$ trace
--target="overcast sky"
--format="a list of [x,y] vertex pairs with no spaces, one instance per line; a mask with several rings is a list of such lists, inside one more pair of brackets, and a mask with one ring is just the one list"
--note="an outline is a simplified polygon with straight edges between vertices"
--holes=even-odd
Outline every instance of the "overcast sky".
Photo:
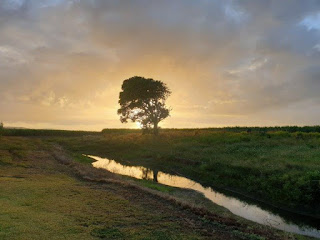
[[135,127],[135,124],[121,124],[117,113],[119,92],[123,80],[136,75],[164,81],[173,92],[167,102],[172,109],[171,117],[162,122],[161,127],[204,127],[257,125],[320,125],[320,0],[243,0],[239,1],[223,0],[36,0],[0,0],[0,119],[8,126],[46,128],[100,130],[104,128],[125,127]]

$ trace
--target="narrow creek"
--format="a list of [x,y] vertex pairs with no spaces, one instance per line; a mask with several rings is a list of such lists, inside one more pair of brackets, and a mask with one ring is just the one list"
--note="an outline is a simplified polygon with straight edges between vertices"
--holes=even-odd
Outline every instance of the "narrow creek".
[[153,171],[142,166],[129,166],[123,165],[113,160],[90,155],[85,155],[95,160],[97,160],[91,164],[96,168],[101,168],[117,174],[124,175],[139,179],[143,179],[155,181],[161,184],[180,188],[191,189],[202,193],[207,198],[213,202],[228,209],[234,214],[244,218],[261,224],[266,225],[285,231],[313,237],[320,238],[320,226],[316,227],[306,224],[302,222],[298,224],[290,222],[289,220],[282,216],[261,208],[261,207],[255,204],[249,203],[232,196],[227,195],[216,191],[210,187],[203,187],[201,184],[187,178],[158,171]]

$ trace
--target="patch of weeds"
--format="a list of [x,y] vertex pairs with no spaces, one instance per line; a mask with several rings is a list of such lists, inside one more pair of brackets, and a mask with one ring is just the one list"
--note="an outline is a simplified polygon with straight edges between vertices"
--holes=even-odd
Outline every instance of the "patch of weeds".
[[25,163],[17,163],[16,166],[24,168],[28,168],[32,167],[31,164]]
[[202,217],[201,220],[203,223],[207,224],[211,222],[210,220],[205,217]]
[[255,240],[265,240],[265,238],[254,234],[250,234],[241,232],[237,230],[234,230],[232,231],[233,235],[234,235],[242,239]]
[[[212,222],[212,225],[222,229],[226,228],[227,226],[218,222]],[[208,222],[207,218],[206,221]]]
[[124,234],[116,228],[94,228],[91,232],[90,234],[95,237],[97,237],[103,239],[124,239]]
[[93,161],[94,163],[94,160],[88,157],[81,154],[75,153],[77,154],[73,154],[73,157],[76,162],[87,164],[92,164]]
[[11,153],[15,158],[22,159],[26,157],[28,152],[29,151],[23,150],[12,150]]
[[152,232],[152,233],[150,237],[143,238],[143,240],[171,240],[176,239],[178,238],[173,238],[171,235],[166,232],[162,231],[156,231]]
[[170,192],[174,191],[174,187],[173,189],[172,187],[160,184],[146,180],[140,180],[139,182],[142,186],[155,190],[166,193],[170,193]]
[[13,160],[11,155],[8,151],[2,150],[0,150],[0,165],[7,165],[12,164],[12,160]]

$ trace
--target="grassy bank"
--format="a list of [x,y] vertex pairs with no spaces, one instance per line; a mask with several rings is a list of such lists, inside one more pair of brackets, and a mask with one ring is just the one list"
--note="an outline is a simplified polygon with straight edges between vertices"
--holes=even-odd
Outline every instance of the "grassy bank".
[[[223,210],[219,214],[213,213],[208,213],[190,208],[156,194],[152,194],[123,180],[119,180],[112,174],[105,171],[92,168],[84,159],[77,158],[74,154],[56,150],[46,139],[18,137],[0,137],[0,239],[160,239],[249,239],[253,240],[272,239],[309,239],[289,234],[280,233],[269,228],[235,218]],[[176,191],[185,198],[184,193],[175,189],[158,186],[154,183],[140,182],[138,184],[145,185],[148,189],[171,194]],[[88,182],[83,179],[89,176],[92,180]],[[74,159],[83,162],[77,164]],[[106,180],[101,182],[101,176]],[[64,160],[58,160],[56,156]],[[214,211],[219,208],[213,207]],[[97,181],[93,180],[97,177]]]
[[109,191],[101,190],[97,186],[80,181],[71,176],[63,167],[58,164],[46,150],[46,146],[39,140],[16,138],[1,138],[0,143],[0,224],[0,239],[7,239],[124,239],[128,238],[135,239],[162,239],[163,237],[183,239],[202,239],[201,234],[190,230],[184,230],[178,225],[182,222],[169,215],[169,211],[159,204],[163,212],[155,213],[152,208],[155,204],[142,197],[139,201],[134,202],[120,194],[115,193],[131,194],[121,187],[111,186]]
[[130,165],[142,165],[164,171],[183,174],[204,184],[227,188],[242,192],[261,199],[265,199],[270,203],[300,211],[311,213],[320,217],[320,206],[319,202],[320,194],[320,132],[309,132],[309,128],[304,132],[275,131],[255,128],[249,131],[240,131],[204,129],[186,130],[164,130],[158,138],[151,135],[142,135],[138,132],[119,132],[106,130],[99,136],[87,136],[71,138],[56,138],[52,139],[76,153],[82,153],[102,156],[118,160]]

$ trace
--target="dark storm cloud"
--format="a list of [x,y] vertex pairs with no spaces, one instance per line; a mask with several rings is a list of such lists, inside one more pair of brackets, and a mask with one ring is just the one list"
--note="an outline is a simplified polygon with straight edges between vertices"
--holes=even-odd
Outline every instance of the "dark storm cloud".
[[[51,125],[74,122],[80,126],[80,122],[89,119],[94,129],[94,120],[100,125],[104,113],[113,114],[117,106],[117,96],[122,80],[133,75],[143,75],[163,80],[172,88],[173,94],[169,103],[175,110],[167,125],[178,127],[194,126],[201,118],[202,126],[254,124],[276,124],[280,123],[281,113],[290,107],[292,116],[306,113],[304,109],[293,107],[307,102],[316,107],[320,98],[317,93],[320,89],[320,30],[315,26],[320,25],[320,2],[315,0],[303,1],[251,1],[185,0],[175,1],[137,0],[133,1],[85,0],[2,0],[0,4],[0,79],[1,83],[0,96],[2,100],[1,111],[4,115],[3,119],[8,122],[17,122],[26,121]],[[110,115],[106,123],[117,127],[117,115]],[[317,115],[313,115],[312,122],[317,123]],[[301,124],[299,118],[296,122],[287,122]],[[40,112],[35,118],[34,112]],[[100,118],[92,116],[101,114]],[[268,122],[265,116],[268,111]]]

